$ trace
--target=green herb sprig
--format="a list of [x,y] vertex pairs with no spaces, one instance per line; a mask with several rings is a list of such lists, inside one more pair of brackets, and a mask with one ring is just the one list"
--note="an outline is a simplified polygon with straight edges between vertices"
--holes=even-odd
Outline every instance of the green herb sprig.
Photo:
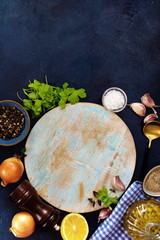
[[29,84],[27,89],[22,89],[24,93],[28,98],[29,99],[22,99],[20,98],[18,92],[17,94],[19,98],[23,101],[23,106],[24,106],[26,110],[31,110],[32,118],[39,117],[42,112],[46,113],[45,112],[60,105],[63,110],[66,106],[66,103],[74,104],[79,102],[81,97],[82,98],[86,98],[86,94],[85,89],[82,88],[77,90],[74,88],[70,88],[68,83],[66,81],[63,85],[62,88],[49,85],[46,77],[46,83],[42,83],[34,78],[34,81]]
[[109,192],[108,189],[104,186],[103,185],[102,190],[94,191],[93,190],[93,194],[96,199],[90,198],[87,199],[93,204],[93,208],[94,207],[96,202],[100,205],[99,206],[103,205],[104,208],[106,208],[110,207],[111,204],[117,204],[118,202],[118,198],[119,197],[115,196],[115,190],[113,189],[109,189]]

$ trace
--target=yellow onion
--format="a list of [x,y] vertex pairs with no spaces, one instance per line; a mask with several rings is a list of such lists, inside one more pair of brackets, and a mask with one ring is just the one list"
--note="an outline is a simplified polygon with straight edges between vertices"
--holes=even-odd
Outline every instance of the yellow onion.
[[13,233],[14,236],[20,238],[24,238],[30,236],[35,230],[35,221],[33,217],[30,213],[26,212],[19,212],[14,216],[12,220],[11,226],[12,227],[8,230]]
[[2,162],[0,166],[0,177],[2,180],[1,185],[4,187],[8,185],[6,184],[17,182],[22,176],[24,171],[24,167],[23,164],[18,156],[14,156],[12,157],[7,159]]

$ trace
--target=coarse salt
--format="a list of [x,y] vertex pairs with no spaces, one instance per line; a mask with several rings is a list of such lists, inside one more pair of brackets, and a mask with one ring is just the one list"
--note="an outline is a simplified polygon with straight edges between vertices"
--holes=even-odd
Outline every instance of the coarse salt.
[[117,89],[113,89],[108,91],[107,90],[104,94],[103,99],[103,105],[109,110],[113,111],[120,110],[124,107],[126,103],[126,99],[125,96],[122,91],[121,91]]

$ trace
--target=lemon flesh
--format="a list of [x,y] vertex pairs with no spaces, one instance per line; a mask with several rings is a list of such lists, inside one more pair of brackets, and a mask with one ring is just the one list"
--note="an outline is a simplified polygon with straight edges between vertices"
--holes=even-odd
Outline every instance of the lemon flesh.
[[88,224],[86,220],[81,214],[75,213],[71,213],[67,215],[66,215],[62,221],[61,226],[61,235],[63,239],[64,240],[86,240],[89,232],[89,229]]

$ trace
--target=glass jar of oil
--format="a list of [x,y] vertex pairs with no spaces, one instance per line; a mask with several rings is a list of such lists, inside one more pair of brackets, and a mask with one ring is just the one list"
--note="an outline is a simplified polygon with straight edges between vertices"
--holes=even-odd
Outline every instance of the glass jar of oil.
[[160,240],[160,202],[150,199],[144,199],[146,200],[141,200],[134,203],[130,206],[125,215],[124,220],[124,224],[127,231],[129,235],[130,236],[134,239],[139,240],[151,240],[149,239],[156,240]]

